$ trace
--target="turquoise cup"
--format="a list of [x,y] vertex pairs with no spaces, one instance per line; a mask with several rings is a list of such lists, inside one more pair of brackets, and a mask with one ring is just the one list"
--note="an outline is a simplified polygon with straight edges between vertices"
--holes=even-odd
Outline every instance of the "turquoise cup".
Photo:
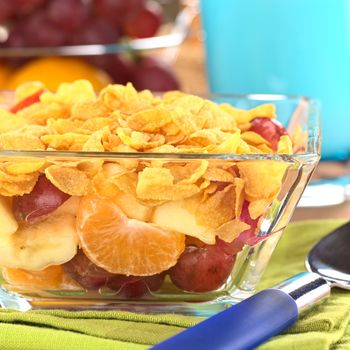
[[207,62],[208,79],[211,92],[218,93],[272,93],[309,96],[319,100],[322,108],[322,159],[342,160],[348,158],[350,153],[350,0],[201,0],[201,6]]

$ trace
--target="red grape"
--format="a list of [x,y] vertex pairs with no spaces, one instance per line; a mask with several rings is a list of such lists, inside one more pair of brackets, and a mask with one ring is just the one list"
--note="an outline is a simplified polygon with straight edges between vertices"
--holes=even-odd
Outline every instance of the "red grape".
[[238,237],[234,241],[230,243],[222,242],[218,244],[229,254],[235,255],[236,254],[243,249],[244,245],[253,245],[259,242],[262,238],[256,236],[256,231],[258,222],[260,217],[253,219],[250,217],[248,209],[249,203],[248,201],[244,201],[240,218],[242,221],[250,225],[250,228],[240,233]]
[[[138,279],[133,281],[131,280],[124,283],[118,294],[126,298],[139,298],[146,294],[150,291],[155,291],[159,289],[163,283],[165,277],[165,273],[150,276],[140,277]],[[113,285],[113,281],[107,285],[112,289],[116,289],[114,283]],[[129,276],[128,278],[134,277],[133,276]]]
[[132,74],[131,70],[131,66],[129,62],[125,59],[119,55],[114,54],[112,55],[92,56],[88,56],[87,59],[89,63],[98,67],[107,72],[110,77],[112,78],[115,83],[124,84],[128,83]]
[[0,0],[0,23],[2,23],[10,18],[14,12],[15,8],[11,0]]
[[44,218],[49,214],[55,210],[67,200],[70,196],[56,188],[43,174],[39,176],[38,180],[31,193],[20,196],[13,197],[13,210],[15,217],[19,222],[32,223]]
[[129,298],[137,298],[142,296],[150,290],[153,291],[159,289],[163,282],[165,273],[152,276],[140,277],[142,276],[129,276],[117,274],[113,274],[99,267],[88,259],[82,250],[79,250],[73,259],[63,265],[64,271],[70,275],[70,277],[80,284],[84,288],[88,290],[96,290],[105,287],[118,291],[118,295]]
[[63,265],[64,271],[70,275],[70,277],[80,284],[84,288],[88,290],[95,290],[105,286],[110,279],[114,277],[113,274],[99,267],[89,260],[83,252],[82,250],[79,250],[75,257],[68,262]]
[[134,85],[136,89],[140,91],[146,89],[154,91],[160,91],[179,90],[179,84],[174,74],[171,70],[169,66],[162,62],[153,58],[149,57],[141,57],[134,66],[132,70],[131,81]]
[[15,9],[15,14],[21,16],[25,16],[30,14],[34,12],[34,10],[38,9],[40,6],[46,2],[46,0],[8,0],[8,2],[12,2],[12,5]]
[[88,8],[86,2],[82,0],[51,0],[48,5],[47,10],[47,19],[52,23],[57,26],[59,26],[68,32],[77,29],[84,24],[85,21],[88,17]]
[[145,0],[96,0],[94,3],[95,12],[97,16],[101,17],[105,21],[107,21],[116,27],[120,27],[125,20],[130,16],[139,11],[143,6]]
[[261,117],[257,117],[251,121],[251,126],[249,130],[255,132],[259,134],[264,138],[271,143],[272,150],[277,150],[278,141],[282,135],[287,135],[287,131],[281,124],[276,121],[269,118]]
[[162,23],[162,12],[161,8],[158,3],[152,2],[148,2],[148,3],[128,18],[127,18],[123,27],[124,31],[129,37],[136,38],[145,38],[154,36],[156,34]]
[[25,24],[21,22],[17,22],[14,27],[11,28],[7,41],[5,42],[5,46],[8,47],[25,47],[26,45],[26,39],[24,34],[22,33],[25,33]]
[[196,292],[204,292],[213,291],[217,289],[226,281],[230,274],[234,263],[235,257],[227,253],[217,245],[187,246],[184,252],[180,257],[176,265],[170,269],[170,277],[173,283],[182,290]]
[[114,82],[121,84],[125,84],[129,82],[132,73],[131,72],[131,65],[126,60],[121,57],[117,55],[108,55],[107,58],[106,64],[104,68],[107,72],[112,78]]
[[28,46],[41,47],[61,46],[65,43],[66,37],[65,33],[58,27],[49,22],[44,11],[39,11],[34,14],[28,18],[24,25],[24,30],[23,35],[25,35]]
[[80,28],[80,30],[76,31],[69,40],[69,43],[74,45],[87,44],[85,45],[92,44],[101,44],[116,43],[119,38],[119,32],[114,28],[107,22],[105,22],[100,19],[90,19],[85,22],[85,25]]

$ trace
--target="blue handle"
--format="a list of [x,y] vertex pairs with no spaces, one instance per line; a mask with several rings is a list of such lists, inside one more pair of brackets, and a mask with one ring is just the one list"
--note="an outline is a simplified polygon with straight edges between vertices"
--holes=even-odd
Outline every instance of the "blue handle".
[[213,316],[195,326],[191,327],[153,347],[154,350],[191,350],[195,349],[208,350],[239,350],[252,349],[296,322],[298,315],[298,309],[296,303],[289,295],[282,291],[277,289],[267,289],[233,306],[228,309]]

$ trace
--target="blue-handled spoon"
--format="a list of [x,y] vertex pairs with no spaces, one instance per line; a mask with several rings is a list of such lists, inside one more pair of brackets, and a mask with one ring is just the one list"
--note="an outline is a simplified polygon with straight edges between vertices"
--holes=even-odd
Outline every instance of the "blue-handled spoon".
[[350,222],[334,231],[319,241],[310,251],[306,260],[306,266],[309,271],[298,274],[276,286],[262,291],[247,299],[164,341],[153,347],[154,350],[190,350],[194,349],[207,350],[246,350],[254,348],[295,323],[300,312],[317,302],[329,296],[332,287],[338,287],[350,290]]

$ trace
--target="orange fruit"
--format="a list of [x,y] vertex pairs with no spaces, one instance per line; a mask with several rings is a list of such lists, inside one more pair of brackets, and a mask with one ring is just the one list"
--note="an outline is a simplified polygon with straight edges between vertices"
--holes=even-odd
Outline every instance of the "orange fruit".
[[90,65],[81,59],[77,58],[51,57],[47,58],[46,57],[33,60],[17,70],[15,72],[8,81],[7,88],[10,89],[16,89],[17,86],[29,81],[41,81],[50,90],[56,90],[60,83],[65,82],[72,82],[79,79],[86,79],[90,81],[96,91],[100,90],[111,82],[110,78],[105,72]]
[[106,199],[93,195],[81,199],[77,217],[77,228],[82,248],[89,259],[98,266],[112,273],[127,275],[143,276],[147,276],[156,274],[166,270],[175,265],[185,246],[185,236],[180,233],[165,230],[150,224],[134,219],[129,219],[112,199]]
[[11,74],[12,74],[12,70],[10,67],[3,63],[1,63],[0,66],[0,89],[4,89],[6,86]]
[[14,286],[35,289],[44,289],[48,290],[61,289],[76,289],[80,287],[73,281],[68,275],[64,273],[63,267],[60,265],[55,265],[46,268],[41,271],[29,271],[21,269],[9,268],[2,268],[2,274],[6,281],[10,284]]

